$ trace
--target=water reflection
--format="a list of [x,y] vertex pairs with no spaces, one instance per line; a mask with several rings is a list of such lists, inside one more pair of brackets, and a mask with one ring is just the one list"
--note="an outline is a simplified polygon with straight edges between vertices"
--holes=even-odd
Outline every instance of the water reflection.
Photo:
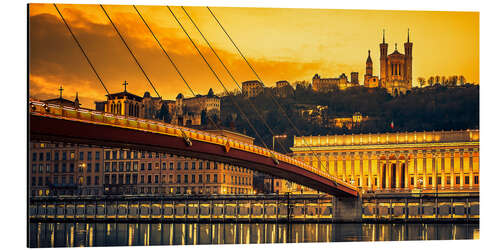
[[412,240],[440,240],[479,239],[479,224],[473,224],[322,224],[208,224],[186,223],[163,224],[121,223],[30,223],[30,247],[71,247],[94,246],[181,245],[216,244],[288,243],[315,242],[356,241],[389,241]]

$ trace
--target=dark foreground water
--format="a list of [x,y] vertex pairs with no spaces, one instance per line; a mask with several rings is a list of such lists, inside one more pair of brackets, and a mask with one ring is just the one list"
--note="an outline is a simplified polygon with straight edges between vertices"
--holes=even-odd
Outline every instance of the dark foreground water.
[[29,227],[30,247],[70,247],[93,246],[123,246],[146,245],[179,245],[273,243],[329,242],[344,241],[388,241],[411,240],[440,240],[479,239],[479,224],[473,224],[322,224],[208,224],[186,223],[160,224],[122,223],[30,223]]

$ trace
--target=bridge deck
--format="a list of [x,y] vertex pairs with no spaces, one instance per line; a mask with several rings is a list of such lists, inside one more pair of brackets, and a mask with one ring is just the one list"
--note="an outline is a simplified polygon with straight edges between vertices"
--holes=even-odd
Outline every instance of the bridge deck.
[[[327,173],[314,168],[302,162],[285,155],[260,147],[202,131],[149,120],[121,116],[90,110],[50,105],[40,102],[32,101],[30,107],[30,139],[35,140],[59,141],[110,147],[118,147],[169,153],[191,157],[222,162],[247,168],[286,179],[323,192],[339,196],[358,196],[358,191],[355,187]],[[189,140],[192,145],[187,145]]]

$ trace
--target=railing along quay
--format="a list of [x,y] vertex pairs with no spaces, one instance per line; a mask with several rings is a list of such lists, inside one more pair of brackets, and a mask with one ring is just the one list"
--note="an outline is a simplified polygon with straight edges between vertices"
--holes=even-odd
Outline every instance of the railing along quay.
[[446,195],[436,196],[425,195],[415,196],[390,195],[375,197],[364,197],[360,199],[340,198],[324,195],[250,195],[236,196],[232,195],[214,196],[140,196],[72,197],[35,197],[30,199],[29,212],[31,221],[84,221],[107,222],[188,222],[211,223],[254,223],[258,222],[281,223],[386,223],[410,222],[455,223],[479,223],[479,196],[474,193],[468,195],[454,196],[450,193]]

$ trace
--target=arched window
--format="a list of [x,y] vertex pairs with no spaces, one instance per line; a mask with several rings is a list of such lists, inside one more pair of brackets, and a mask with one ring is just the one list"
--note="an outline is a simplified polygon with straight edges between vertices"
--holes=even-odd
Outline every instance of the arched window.
[[121,114],[121,104],[119,101],[118,106],[117,114]]

